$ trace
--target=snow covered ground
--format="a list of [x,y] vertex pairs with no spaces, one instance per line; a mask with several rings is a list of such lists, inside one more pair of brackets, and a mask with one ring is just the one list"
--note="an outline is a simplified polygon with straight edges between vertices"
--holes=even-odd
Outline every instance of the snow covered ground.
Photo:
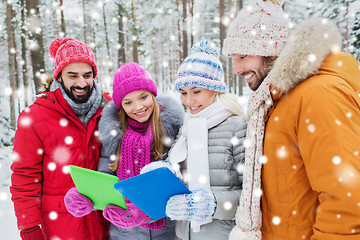
[[19,232],[17,229],[16,220],[9,190],[10,184],[11,182],[10,177],[11,173],[10,166],[12,161],[11,158],[11,153],[12,147],[2,147],[0,150],[0,239],[5,240],[16,240],[20,239]]

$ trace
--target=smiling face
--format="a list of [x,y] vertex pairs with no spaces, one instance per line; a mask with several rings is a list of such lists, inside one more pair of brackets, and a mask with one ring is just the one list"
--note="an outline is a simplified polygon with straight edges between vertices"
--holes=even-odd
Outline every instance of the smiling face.
[[258,88],[269,72],[269,66],[271,62],[275,60],[276,57],[269,57],[249,55],[235,54],[230,56],[233,58],[234,64],[234,74],[239,74],[245,77],[245,81],[246,81],[251,90],[255,91]]
[[77,103],[86,103],[89,98],[92,92],[93,88],[93,70],[91,65],[87,63],[83,62],[76,62],[67,65],[66,67],[62,69],[61,73],[58,80],[62,85],[65,91],[70,98]]
[[214,91],[203,88],[197,87],[184,87],[179,89],[181,93],[182,97],[182,103],[189,109],[191,114],[195,114],[201,111],[210,105],[215,101],[215,96],[216,92]]
[[153,111],[154,107],[154,101],[151,92],[142,90],[138,90],[140,91],[135,91],[128,94],[124,97],[121,103],[121,105],[124,110],[128,116],[129,117],[138,122],[143,123],[141,122],[146,122],[150,117]]

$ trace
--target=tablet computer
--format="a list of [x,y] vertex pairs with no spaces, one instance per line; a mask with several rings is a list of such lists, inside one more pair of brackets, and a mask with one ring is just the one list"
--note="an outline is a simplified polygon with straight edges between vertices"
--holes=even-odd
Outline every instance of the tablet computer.
[[92,170],[72,165],[69,165],[70,170],[70,174],[79,193],[84,195],[90,199],[94,204],[94,208],[102,210],[110,204],[116,205],[126,209],[126,205],[124,197],[121,193],[114,188],[114,183],[119,182],[119,178],[116,176]]
[[171,196],[178,194],[187,194],[192,192],[181,182],[181,180],[167,168],[163,167],[117,182],[114,186],[118,191],[150,217],[155,220],[165,217],[166,205]]

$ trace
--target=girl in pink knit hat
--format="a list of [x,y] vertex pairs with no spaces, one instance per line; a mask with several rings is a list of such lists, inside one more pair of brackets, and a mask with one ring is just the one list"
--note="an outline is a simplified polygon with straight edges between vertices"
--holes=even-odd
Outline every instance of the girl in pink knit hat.
[[[99,132],[102,143],[102,150],[99,162],[99,171],[118,176],[120,181],[137,175],[143,167],[151,162],[165,158],[169,148],[183,122],[183,109],[177,101],[169,97],[157,97],[157,87],[145,70],[136,63],[126,63],[119,68],[114,75],[112,101],[104,109],[99,125]],[[168,218],[164,218],[154,221],[127,199],[127,210],[114,205],[107,206],[103,212],[104,217],[111,222],[110,229],[110,239],[171,239],[175,238],[175,223]],[[86,196],[79,194],[75,187],[68,192],[65,198],[65,204],[69,212],[76,216],[86,215],[93,210],[93,203]]]

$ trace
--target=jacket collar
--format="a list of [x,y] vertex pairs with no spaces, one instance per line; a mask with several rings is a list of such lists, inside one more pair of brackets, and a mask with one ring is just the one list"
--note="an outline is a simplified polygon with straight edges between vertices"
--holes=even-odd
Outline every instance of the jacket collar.
[[292,31],[288,38],[287,42],[282,51],[276,60],[269,74],[271,85],[282,93],[271,94],[275,101],[305,80],[318,72],[325,58],[332,53],[338,52],[341,47],[341,35],[336,25],[327,19],[319,18],[313,18],[305,21]]

